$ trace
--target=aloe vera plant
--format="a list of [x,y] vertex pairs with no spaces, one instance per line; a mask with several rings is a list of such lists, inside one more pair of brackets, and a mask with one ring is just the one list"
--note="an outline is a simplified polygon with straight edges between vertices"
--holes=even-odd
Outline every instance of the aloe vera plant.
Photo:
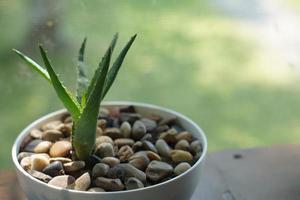
[[116,77],[126,55],[128,51],[135,39],[136,35],[132,36],[131,38],[119,54],[110,68],[111,57],[118,38],[118,34],[115,34],[92,78],[90,81],[86,75],[86,71],[84,61],[84,54],[86,42],[86,37],[84,40],[79,51],[77,69],[77,85],[76,96],[71,93],[70,90],[65,87],[54,70],[43,47],[39,45],[40,52],[45,66],[45,68],[41,66],[18,50],[13,49],[14,52],[18,54],[25,63],[32,68],[48,81],[54,88],[57,95],[71,115],[73,121],[72,136],[72,144],[77,157],[82,160],[87,160],[92,152],[94,148],[96,133],[97,120],[101,102],[112,85]]

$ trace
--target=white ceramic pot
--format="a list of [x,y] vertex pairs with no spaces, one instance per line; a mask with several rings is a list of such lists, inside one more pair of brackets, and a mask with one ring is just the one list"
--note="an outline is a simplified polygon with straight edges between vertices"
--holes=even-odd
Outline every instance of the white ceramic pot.
[[199,160],[186,172],[172,179],[165,182],[144,188],[129,191],[109,192],[100,193],[90,192],[85,192],[63,189],[48,185],[35,179],[26,172],[19,164],[17,157],[21,143],[33,128],[38,128],[42,125],[53,120],[60,119],[66,112],[66,110],[60,110],[49,114],[35,121],[23,130],[14,143],[12,150],[12,156],[19,182],[22,188],[29,200],[100,200],[98,199],[105,200],[186,200],[190,199],[200,179],[207,151],[207,140],[201,128],[191,120],[179,113],[157,106],[147,104],[128,102],[108,102],[101,105],[107,108],[116,106],[121,107],[132,105],[135,107],[137,112],[145,116],[153,114],[161,116],[165,118],[176,117],[183,128],[190,132],[203,143],[203,153]]

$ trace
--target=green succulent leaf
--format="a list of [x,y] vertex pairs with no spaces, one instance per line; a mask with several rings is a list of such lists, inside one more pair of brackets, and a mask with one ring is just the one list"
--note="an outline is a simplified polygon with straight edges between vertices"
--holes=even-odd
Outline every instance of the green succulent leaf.
[[131,37],[131,38],[125,46],[121,51],[119,55],[116,59],[108,73],[105,83],[104,91],[103,92],[102,99],[103,99],[109,90],[113,83],[117,75],[122,64],[127,53],[135,39],[137,35],[136,33],[135,35]]
[[62,83],[59,79],[58,76],[53,69],[48,58],[46,53],[40,44],[39,49],[40,47],[40,52],[47,70],[49,74],[52,84],[56,92],[56,93],[61,100],[64,105],[71,114],[73,119],[75,122],[80,118],[81,112],[81,108],[79,104],[76,100],[76,99],[72,94]]
[[112,49],[114,42],[112,42],[101,61],[97,70],[94,75],[93,80],[90,84],[92,84],[89,98],[87,100],[86,105],[83,109],[82,115],[76,124],[73,135],[72,142],[76,152],[77,157],[82,160],[86,160],[91,153],[94,147],[97,122],[100,106],[102,93],[104,86],[105,80],[109,67],[112,51]]
[[[84,62],[84,55],[86,43],[87,38],[84,38],[84,40],[81,45],[81,47],[79,51],[77,69],[77,84],[76,97],[78,102],[81,102],[81,104],[85,104],[85,100],[82,99],[82,98],[88,87],[88,83],[89,81],[86,74],[86,66]],[[83,107],[86,105],[82,105]]]
[[[99,76],[100,76],[101,72],[101,66],[99,66],[96,70],[94,75],[87,90],[86,94],[86,98],[89,99],[93,88],[95,87],[95,83]],[[118,33],[116,33],[113,38],[110,45],[111,53],[111,55],[113,51],[117,41],[118,37]]]
[[49,75],[46,69],[45,69],[38,64],[34,61],[19,51],[15,49],[13,49],[14,52],[20,56],[22,60],[24,60],[27,65],[32,68],[36,71],[50,83],[51,83],[51,80]]

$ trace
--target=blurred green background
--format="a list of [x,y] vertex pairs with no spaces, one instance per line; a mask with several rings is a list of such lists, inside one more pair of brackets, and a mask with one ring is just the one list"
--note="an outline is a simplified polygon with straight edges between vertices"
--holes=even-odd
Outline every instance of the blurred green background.
[[[52,62],[67,86],[74,89],[76,73],[74,68],[78,49],[84,37],[88,36],[86,58],[90,69],[89,74],[91,75],[115,32],[120,32],[119,50],[133,33],[138,33],[138,37],[125,62],[114,85],[105,100],[127,100],[155,104],[176,110],[190,117],[202,127],[208,136],[210,151],[232,148],[260,146],[281,143],[296,143],[300,141],[300,105],[299,74],[297,55],[298,46],[291,50],[289,44],[298,39],[285,34],[289,38],[280,43],[282,33],[288,33],[289,29],[281,29],[280,20],[273,24],[274,16],[267,11],[273,6],[284,7],[288,13],[294,12],[296,1],[286,2],[274,1],[266,5],[253,1],[230,3],[214,0],[183,1],[179,0],[160,1],[156,0],[144,1],[139,0],[117,1],[102,0],[48,1],[35,1],[0,0],[0,68],[0,114],[0,169],[11,167],[10,152],[13,141],[23,128],[31,122],[49,112],[63,108],[51,87],[38,75],[22,63],[18,57],[12,53],[11,48],[18,48],[42,64],[36,44],[41,42],[48,50]],[[298,22],[298,16],[294,16],[294,23]]]

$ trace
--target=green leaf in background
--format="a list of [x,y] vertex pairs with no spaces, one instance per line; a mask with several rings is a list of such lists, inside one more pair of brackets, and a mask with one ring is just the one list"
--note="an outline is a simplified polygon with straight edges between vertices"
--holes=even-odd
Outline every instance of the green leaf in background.
[[131,46],[135,39],[137,35],[135,33],[135,35],[131,37],[131,38],[122,50],[119,55],[116,59],[107,76],[105,83],[104,91],[103,92],[102,99],[103,99],[109,90],[115,79],[121,66],[126,55]]
[[84,40],[79,51],[77,69],[77,84],[76,97],[78,102],[82,102],[81,103],[84,108],[85,102],[85,94],[86,90],[88,87],[88,83],[89,81],[86,74],[86,66],[84,62],[84,55],[86,42],[87,38],[84,38]]
[[51,80],[49,75],[47,71],[42,67],[31,59],[19,51],[15,49],[13,49],[14,52],[18,54],[21,58],[21,59],[25,61],[25,63],[36,71],[41,75],[50,83],[51,83]]
[[89,84],[92,84],[89,98],[87,100],[86,106],[83,110],[82,114],[78,122],[76,123],[73,135],[72,140],[73,145],[76,150],[76,154],[78,158],[82,160],[86,160],[93,150],[95,142],[97,121],[98,116],[100,107],[102,93],[103,91],[105,80],[109,67],[112,52],[112,48],[114,44],[115,36],[112,42],[101,61],[97,70],[94,75],[93,80],[95,80]]
[[[87,90],[86,95],[87,101],[89,98],[93,88],[95,87],[95,83],[99,76],[100,76],[102,68],[101,70],[101,66],[102,67],[100,64],[99,66],[96,70],[94,75]],[[113,38],[110,45],[111,53],[111,55],[113,51],[117,41],[118,37],[118,33],[116,33]]]
[[48,58],[46,53],[40,44],[39,49],[40,47],[40,52],[47,70],[51,79],[52,83],[53,86],[58,96],[61,100],[66,108],[70,113],[71,114],[73,119],[75,122],[80,118],[81,112],[81,108],[79,104],[76,100],[76,99],[68,89],[62,84],[57,75],[53,69]]

